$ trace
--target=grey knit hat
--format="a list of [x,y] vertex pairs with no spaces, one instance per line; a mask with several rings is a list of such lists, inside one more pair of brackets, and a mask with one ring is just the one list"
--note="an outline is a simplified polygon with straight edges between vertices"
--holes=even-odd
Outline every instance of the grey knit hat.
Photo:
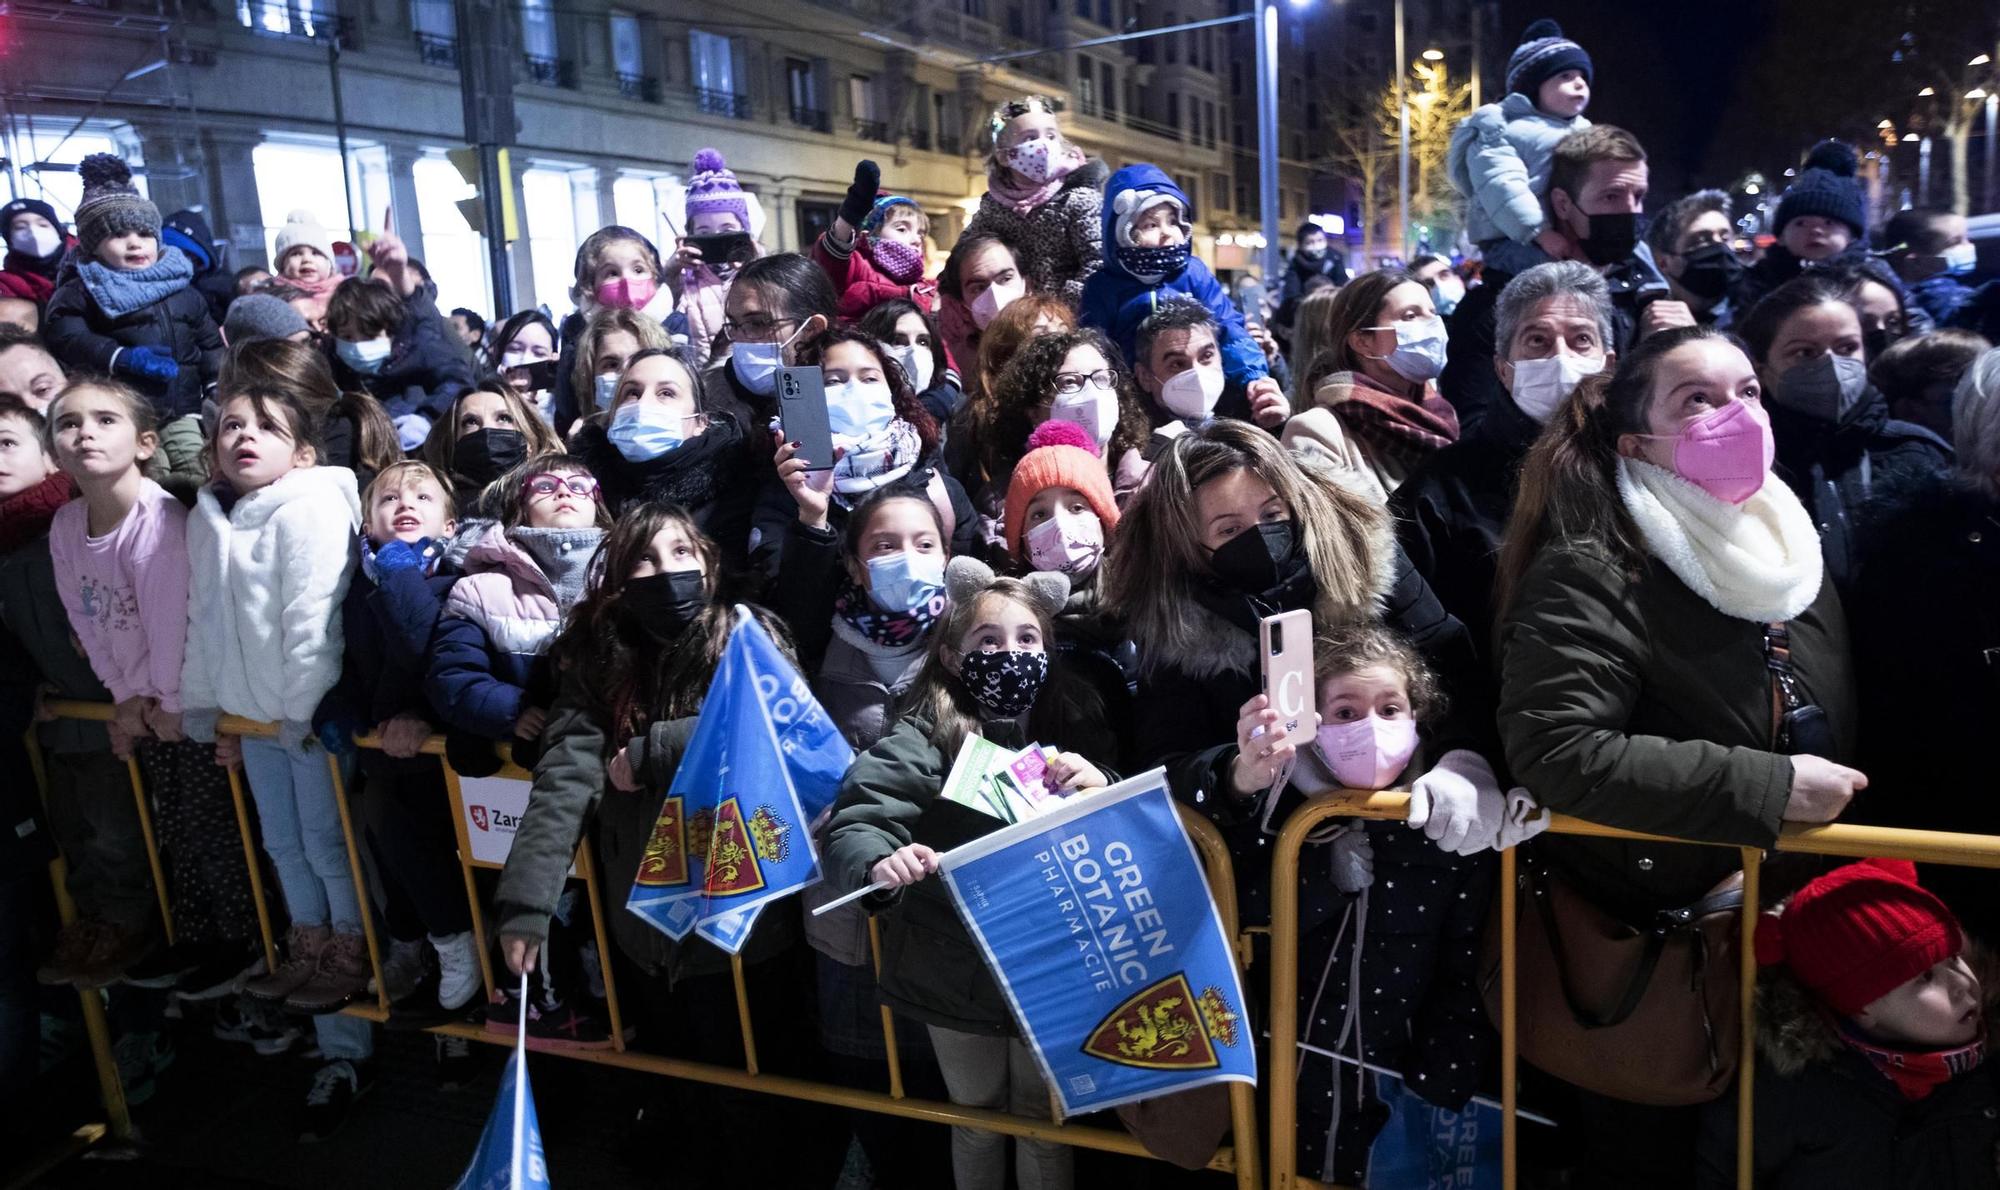
[[222,330],[227,345],[232,348],[257,340],[284,339],[309,329],[307,322],[291,305],[277,297],[260,292],[237,297],[227,309]]
[[124,161],[114,154],[100,153],[84,157],[77,168],[83,183],[83,194],[75,212],[75,224],[79,246],[86,255],[92,255],[103,239],[138,231],[159,238],[163,219],[156,205],[141,195],[132,183],[130,169]]

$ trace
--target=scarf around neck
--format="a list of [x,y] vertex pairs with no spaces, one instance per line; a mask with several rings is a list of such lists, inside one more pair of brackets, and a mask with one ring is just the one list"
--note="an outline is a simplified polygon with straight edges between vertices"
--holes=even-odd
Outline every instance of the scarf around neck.
[[0,553],[10,553],[23,544],[45,533],[56,511],[76,495],[70,476],[58,470],[37,485],[0,500]]
[[188,286],[193,277],[192,265],[178,249],[162,245],[159,257],[151,266],[136,270],[114,269],[95,260],[82,261],[77,268],[79,278],[104,314],[113,318],[121,317],[160,301]]
[[1386,390],[1361,373],[1334,373],[1322,381],[1314,395],[1315,403],[1334,411],[1375,456],[1393,459],[1411,466],[1459,439],[1460,429],[1455,409],[1439,395],[1434,384],[1426,382],[1417,398]]
[[1696,485],[1654,464],[1621,456],[1616,476],[1621,501],[1635,523],[1645,548],[1702,599],[1726,615],[1759,623],[1791,621],[1816,599],[1824,576],[1820,540],[1811,520],[1790,487],[1770,476],[1758,492],[1740,506],[1715,498]]
[[1954,1077],[1976,1070],[1984,1060],[1984,1041],[1977,1040],[1960,1047],[1923,1051],[1907,1051],[1884,1046],[1862,1035],[1845,1019],[1835,1018],[1832,1022],[1841,1041],[1866,1060],[1896,1087],[1906,1100],[1917,1101],[1927,1098],[1934,1090]]
[[1066,143],[1061,158],[1051,162],[1049,179],[1040,185],[1016,179],[1012,170],[997,162],[988,170],[989,194],[995,202],[1020,215],[1027,215],[1046,203],[1060,193],[1068,176],[1084,165],[1087,161],[1079,149]]
[[541,528],[518,526],[507,531],[507,538],[528,556],[553,589],[559,610],[566,616],[585,593],[591,564],[606,534],[602,528]]
[[915,467],[921,453],[921,439],[914,426],[900,418],[894,418],[882,429],[859,439],[836,435],[833,442],[846,451],[833,467],[833,483],[836,493],[852,498],[862,496],[893,483],[907,475]]
[[842,636],[851,633],[851,643],[886,651],[902,651],[922,642],[930,628],[946,606],[942,587],[914,611],[902,612],[885,611],[876,605],[864,589],[850,577],[843,576],[834,602],[835,628]]

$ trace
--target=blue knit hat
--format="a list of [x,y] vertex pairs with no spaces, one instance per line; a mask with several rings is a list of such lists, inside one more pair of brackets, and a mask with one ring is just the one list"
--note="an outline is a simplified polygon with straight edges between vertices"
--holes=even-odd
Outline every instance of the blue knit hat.
[[1522,42],[1509,58],[1506,73],[1506,89],[1534,99],[1543,82],[1568,70],[1579,70],[1587,81],[1594,81],[1591,59],[1581,46],[1563,36],[1559,25],[1553,20],[1544,18],[1531,23],[1524,32]]
[[891,194],[879,196],[863,220],[862,230],[873,233],[886,218],[890,210],[897,206],[907,206],[915,210],[921,218],[924,214],[920,204],[911,197]]
[[1799,216],[1814,215],[1838,220],[1848,225],[1857,240],[1866,234],[1866,212],[1864,196],[1856,177],[1858,159],[1855,149],[1841,141],[1829,139],[1820,142],[1809,152],[1797,177],[1780,200],[1772,232],[1781,236],[1788,221]]

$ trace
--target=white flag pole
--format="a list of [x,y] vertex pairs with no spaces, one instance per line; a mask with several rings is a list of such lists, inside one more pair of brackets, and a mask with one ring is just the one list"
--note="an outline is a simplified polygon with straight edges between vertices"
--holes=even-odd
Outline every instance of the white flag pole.
[[514,1190],[525,1190],[525,1153],[527,1142],[525,1121],[527,1094],[526,1047],[529,984],[528,973],[523,969],[519,987],[520,1014],[514,1055],[515,1071],[512,1136],[512,1157],[510,1187]]

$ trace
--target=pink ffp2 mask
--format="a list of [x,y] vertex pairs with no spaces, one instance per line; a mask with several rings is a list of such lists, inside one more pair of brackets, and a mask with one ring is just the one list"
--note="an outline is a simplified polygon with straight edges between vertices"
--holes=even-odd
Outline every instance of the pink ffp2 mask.
[[594,292],[597,300],[602,306],[632,310],[641,310],[657,294],[658,284],[655,279],[648,277],[636,278],[620,278],[600,284]]
[[1378,790],[1390,786],[1408,765],[1417,747],[1418,737],[1416,721],[1408,718],[1384,719],[1372,714],[1361,719],[1321,725],[1316,734],[1316,748],[1333,776],[1349,789]]
[[1736,400],[1685,426],[1675,438],[1673,471],[1717,499],[1741,505],[1760,490],[1775,456],[1775,446],[1770,427],[1762,412],[1745,401]]

